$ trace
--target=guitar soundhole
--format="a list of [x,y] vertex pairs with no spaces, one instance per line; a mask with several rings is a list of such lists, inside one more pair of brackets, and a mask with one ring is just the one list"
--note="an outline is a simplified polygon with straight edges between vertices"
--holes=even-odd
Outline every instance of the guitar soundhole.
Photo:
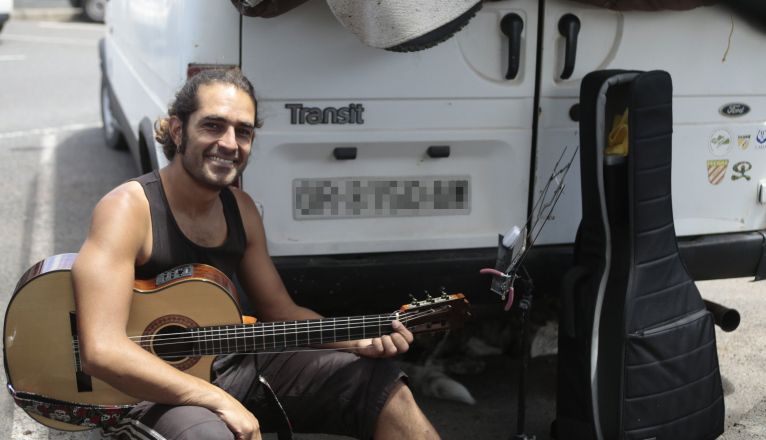
[[144,339],[141,344],[143,348],[155,354],[176,368],[182,371],[189,369],[199,361],[200,357],[192,355],[195,347],[193,335],[188,329],[199,327],[195,321],[182,315],[165,315],[154,320],[146,327],[143,333]]
[[186,358],[192,351],[194,346],[189,337],[186,329],[179,326],[170,325],[159,330],[153,339],[152,347],[155,354],[170,363],[175,363],[180,362]]

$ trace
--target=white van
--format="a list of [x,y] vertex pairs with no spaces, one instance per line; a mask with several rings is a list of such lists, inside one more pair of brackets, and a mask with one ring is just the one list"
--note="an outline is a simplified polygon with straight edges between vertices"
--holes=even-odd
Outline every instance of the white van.
[[[498,235],[514,225],[523,226],[562,150],[578,146],[578,103],[580,80],[588,72],[601,69],[667,70],[674,81],[673,196],[676,228],[688,269],[698,279],[766,274],[766,86],[761,55],[766,35],[748,20],[721,6],[662,12],[617,11],[564,0],[504,0],[485,3],[470,22],[452,38],[427,50],[402,54],[369,47],[340,24],[324,1],[312,0],[280,16],[266,19],[242,16],[230,3],[200,0],[135,0],[107,2],[107,35],[101,46],[103,115],[107,144],[115,148],[127,143],[141,173],[165,165],[165,158],[152,136],[152,121],[163,114],[178,87],[199,68],[239,66],[255,85],[263,127],[258,131],[250,164],[241,184],[262,206],[269,250],[293,294],[326,302],[333,294],[352,293],[353,302],[369,301],[372,293],[406,293],[394,273],[404,273],[427,287],[469,288],[479,280],[478,268],[494,265]],[[530,254],[529,264],[539,284],[553,283],[568,262],[580,217],[579,166],[575,160],[564,194]],[[517,35],[506,35],[500,26],[506,16],[522,24]],[[511,54],[518,60],[518,70],[506,80]]]

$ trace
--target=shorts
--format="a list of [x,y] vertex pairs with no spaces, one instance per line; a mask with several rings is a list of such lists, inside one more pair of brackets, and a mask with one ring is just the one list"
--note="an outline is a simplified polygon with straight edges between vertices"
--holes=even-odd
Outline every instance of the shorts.
[[[221,355],[213,364],[213,383],[230,393],[256,416],[263,432],[275,432],[284,426],[284,418],[278,408],[269,397],[258,379],[258,372],[266,379],[277,396],[291,423],[293,431],[347,435],[362,439],[372,438],[378,416],[398,380],[407,380],[404,374],[391,360],[364,358],[352,353],[333,351],[317,351],[306,350],[279,354]],[[233,435],[215,413],[201,407],[164,405],[141,401],[117,426],[103,430],[105,439],[232,439]]]

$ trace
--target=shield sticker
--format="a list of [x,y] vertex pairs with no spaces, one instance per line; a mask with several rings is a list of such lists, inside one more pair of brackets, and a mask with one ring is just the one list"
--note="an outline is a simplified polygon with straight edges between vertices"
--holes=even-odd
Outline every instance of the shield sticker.
[[739,135],[738,138],[738,144],[741,150],[747,150],[750,144],[751,135]]
[[707,160],[708,179],[709,183],[714,185],[718,185],[725,177],[729,161],[727,160]]

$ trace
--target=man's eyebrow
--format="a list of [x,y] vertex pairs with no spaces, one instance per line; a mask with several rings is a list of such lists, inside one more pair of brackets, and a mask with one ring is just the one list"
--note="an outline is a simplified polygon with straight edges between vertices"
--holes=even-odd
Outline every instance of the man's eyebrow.
[[[227,122],[225,123],[231,122],[226,118],[219,115],[209,115],[202,118],[199,122]],[[235,122],[235,125],[251,129],[254,129],[255,127],[253,123],[245,121]]]

